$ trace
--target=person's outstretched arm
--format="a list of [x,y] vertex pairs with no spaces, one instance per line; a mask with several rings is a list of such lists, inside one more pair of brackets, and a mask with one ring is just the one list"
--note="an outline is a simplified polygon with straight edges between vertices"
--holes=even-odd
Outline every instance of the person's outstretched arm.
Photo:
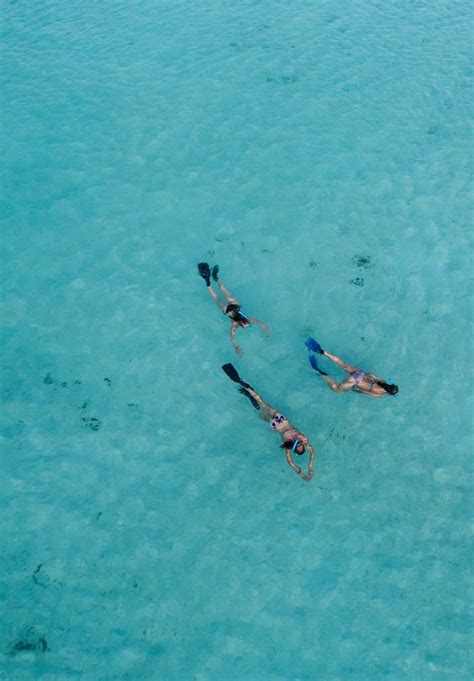
[[269,328],[261,321],[255,318],[249,317],[249,321],[252,323],[259,325],[259,326],[266,335],[269,335]]
[[230,329],[230,334],[231,342],[236,352],[239,356],[243,356],[244,352],[237,342],[236,338],[235,337],[237,331],[240,325],[236,322],[232,322]]
[[292,454],[291,450],[287,449],[285,451],[286,453],[286,457],[288,465],[294,470],[297,475],[301,476],[302,472],[301,468],[295,464],[292,458]]
[[310,481],[313,476],[312,472],[307,474],[303,473],[301,467],[297,466],[294,462],[292,458],[292,453],[290,449],[286,449],[286,457],[288,465],[294,470],[296,474],[300,476],[303,480]]
[[366,375],[370,376],[374,381],[380,382],[379,381],[386,383],[389,383],[389,381],[387,381],[371,372]]
[[379,394],[373,393],[373,392],[369,390],[361,389],[360,387],[356,386],[354,391],[377,399],[382,397],[384,393]]
[[304,437],[303,441],[307,450],[309,453],[309,457],[308,474],[305,479],[309,480],[313,478],[314,474],[314,470],[313,469],[314,465],[315,455],[314,449],[309,441]]

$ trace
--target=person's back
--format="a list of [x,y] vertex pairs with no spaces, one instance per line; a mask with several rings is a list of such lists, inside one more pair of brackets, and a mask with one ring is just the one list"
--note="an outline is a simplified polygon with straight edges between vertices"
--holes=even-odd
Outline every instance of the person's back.
[[395,396],[398,392],[398,386],[388,383],[373,373],[367,372],[355,366],[350,365],[338,357],[324,350],[317,341],[312,338],[308,338],[305,344],[310,352],[315,352],[327,358],[338,366],[348,374],[344,380],[338,383],[327,375],[327,373],[320,368],[317,360],[314,355],[310,355],[310,362],[312,367],[325,381],[330,388],[335,392],[340,393],[352,390],[375,398],[379,398],[385,395],[390,395]]

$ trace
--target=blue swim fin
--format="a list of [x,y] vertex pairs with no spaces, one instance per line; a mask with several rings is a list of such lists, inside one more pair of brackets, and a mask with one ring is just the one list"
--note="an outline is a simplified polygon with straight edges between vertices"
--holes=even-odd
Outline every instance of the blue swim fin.
[[305,342],[305,344],[308,350],[311,351],[315,352],[319,354],[324,354],[324,352],[319,343],[315,340],[313,338],[309,337]]
[[321,375],[327,375],[327,373],[320,369],[317,362],[316,357],[312,354],[309,358],[310,363],[313,369],[319,373]]

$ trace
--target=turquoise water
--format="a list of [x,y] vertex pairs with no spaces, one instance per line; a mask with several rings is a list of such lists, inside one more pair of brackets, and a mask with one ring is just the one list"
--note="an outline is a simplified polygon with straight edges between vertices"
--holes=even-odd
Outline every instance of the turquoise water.
[[[472,443],[471,150],[471,15],[467,1],[423,0],[402,3],[305,1],[111,2],[4,2],[2,79],[4,152],[2,175],[3,471],[2,500],[2,679],[209,681],[457,680],[472,679],[471,548],[468,524],[472,509],[470,448]],[[287,468],[277,440],[219,368],[233,360],[243,376],[309,436],[317,451],[315,480],[306,484]],[[392,378],[401,386],[398,397],[379,400],[331,393],[310,369],[302,343],[307,332],[348,361]],[[268,340],[253,329],[238,334],[246,355],[238,360],[228,341],[228,327],[196,274],[197,261],[219,262],[224,282],[251,313],[272,327]]]

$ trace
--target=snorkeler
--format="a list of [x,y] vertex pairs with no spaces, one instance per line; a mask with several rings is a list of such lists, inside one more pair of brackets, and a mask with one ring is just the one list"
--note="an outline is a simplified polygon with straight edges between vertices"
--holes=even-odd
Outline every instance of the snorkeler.
[[375,398],[379,398],[388,394],[393,396],[398,393],[398,386],[392,383],[388,383],[379,377],[372,373],[366,372],[359,368],[346,363],[338,357],[329,353],[322,349],[318,342],[309,337],[304,343],[310,352],[312,351],[324,356],[333,362],[349,375],[339,384],[328,376],[318,365],[317,359],[314,355],[310,355],[309,360],[313,369],[320,374],[325,381],[332,390],[339,393],[351,390],[365,394]]
[[[221,367],[230,379],[242,386],[239,390],[242,394],[249,398],[252,404],[257,410],[261,410],[259,416],[264,420],[269,422],[271,428],[280,435],[283,443],[280,447],[285,450],[286,457],[288,465],[304,480],[308,481],[312,479],[314,475],[313,467],[314,463],[315,455],[314,449],[308,440],[300,431],[293,427],[289,420],[274,408],[264,401],[252,387],[241,379],[238,373],[232,364],[226,364]],[[303,473],[301,468],[294,463],[292,454],[303,455],[307,449],[309,455],[308,474]]]
[[[268,327],[262,322],[254,318],[246,316],[241,310],[240,304],[226,289],[218,277],[219,268],[216,264],[211,271],[207,262],[198,263],[198,270],[200,275],[205,281],[210,294],[224,314],[229,317],[231,321],[230,334],[232,344],[237,354],[241,357],[244,353],[235,338],[237,330],[241,327],[246,328],[252,323],[259,325],[263,332],[268,335],[269,331]],[[210,278],[212,273],[213,281],[216,281],[221,292],[225,300],[221,300],[211,286]]]

